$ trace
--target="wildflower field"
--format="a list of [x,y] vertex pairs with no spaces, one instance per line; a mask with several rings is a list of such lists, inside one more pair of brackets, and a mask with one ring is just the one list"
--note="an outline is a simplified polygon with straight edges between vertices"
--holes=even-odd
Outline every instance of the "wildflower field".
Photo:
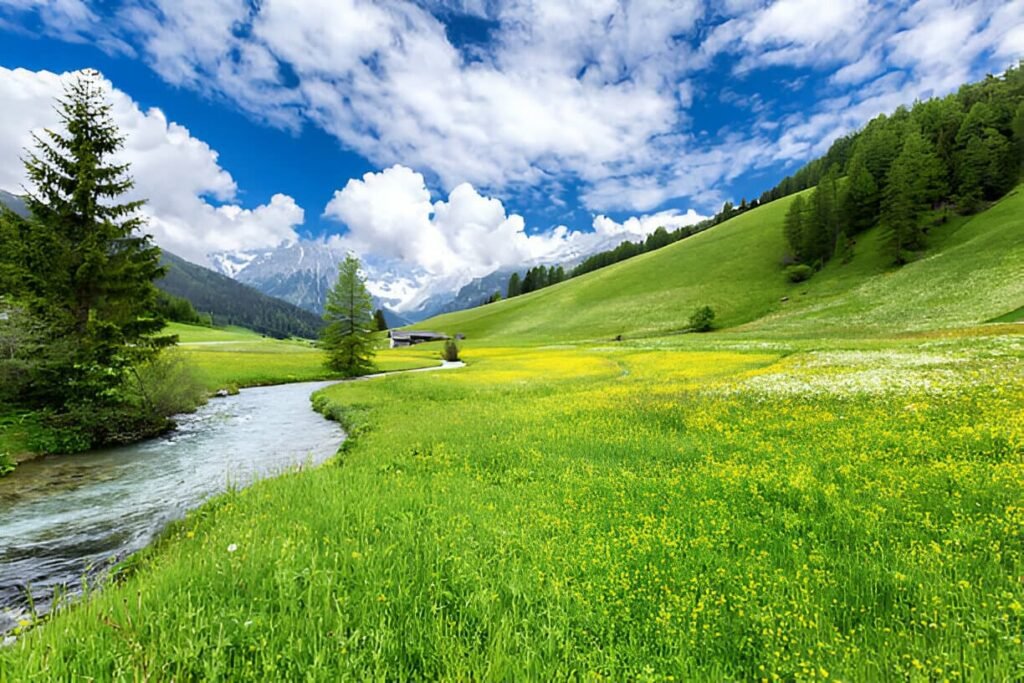
[[131,563],[119,581],[0,652],[0,679],[305,680],[387,679],[788,680],[1018,680],[1024,674],[1024,338],[1017,325],[953,333],[854,342],[760,341],[739,336],[681,337],[605,346],[466,349],[466,369],[335,385],[314,397],[318,409],[343,421],[352,436],[334,462],[221,497],[195,513]]

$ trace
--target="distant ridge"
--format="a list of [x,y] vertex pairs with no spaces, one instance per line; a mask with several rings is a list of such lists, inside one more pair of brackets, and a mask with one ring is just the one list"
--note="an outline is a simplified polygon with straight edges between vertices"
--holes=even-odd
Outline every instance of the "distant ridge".
[[194,264],[164,249],[160,261],[169,268],[167,275],[156,283],[161,290],[189,301],[198,312],[212,314],[216,325],[236,325],[248,328],[266,335],[281,338],[294,337],[316,338],[324,324],[319,316],[292,304],[268,295],[207,268]]

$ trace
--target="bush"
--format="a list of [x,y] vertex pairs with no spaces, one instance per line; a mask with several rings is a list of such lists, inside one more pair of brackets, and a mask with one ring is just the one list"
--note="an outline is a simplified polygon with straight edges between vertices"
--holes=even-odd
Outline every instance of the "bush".
[[460,360],[459,355],[459,349],[457,343],[453,340],[448,339],[445,343],[440,357],[445,361],[450,362],[456,362]]
[[45,410],[43,419],[48,429],[35,436],[30,444],[33,450],[44,453],[75,453],[106,445],[127,444],[157,435],[173,427],[172,415],[193,410],[204,402],[206,391],[180,354],[168,349],[150,361],[131,370],[114,389],[80,398],[66,402],[60,410]]
[[134,384],[130,388],[130,401],[145,411],[160,417],[166,417],[194,410],[205,401],[206,389],[200,381],[182,353],[173,349],[168,349],[159,354],[155,359],[138,367],[134,373]]
[[797,283],[805,281],[811,278],[815,271],[811,266],[804,264],[798,264],[786,268],[786,275],[789,281],[793,283]]
[[690,318],[689,325],[691,331],[701,332],[705,332],[712,329],[712,324],[715,318],[715,311],[709,306],[705,305],[695,309]]

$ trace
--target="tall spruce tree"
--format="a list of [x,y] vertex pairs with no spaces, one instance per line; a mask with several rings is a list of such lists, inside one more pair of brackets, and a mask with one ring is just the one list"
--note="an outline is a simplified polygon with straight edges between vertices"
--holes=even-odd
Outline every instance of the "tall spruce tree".
[[351,254],[340,265],[338,279],[328,295],[323,319],[328,323],[321,336],[321,344],[327,354],[326,366],[330,369],[348,376],[362,375],[372,370],[374,352],[372,335],[375,330],[371,297],[359,272],[361,263]]
[[47,129],[42,135],[33,135],[35,151],[28,151],[25,165],[31,187],[26,202],[30,215],[20,228],[24,301],[57,337],[42,364],[36,390],[42,401],[59,407],[114,404],[120,399],[119,387],[125,383],[132,369],[156,356],[160,349],[176,341],[172,336],[158,336],[165,323],[157,313],[157,292],[153,281],[165,272],[159,263],[159,250],[144,231],[143,201],[121,201],[134,185],[127,165],[111,161],[125,141],[113,120],[100,75],[87,70],[66,85],[64,97],[58,100],[56,109],[63,131]]
[[374,318],[375,326],[377,331],[385,331],[389,329],[384,313],[382,309],[379,308],[374,311]]

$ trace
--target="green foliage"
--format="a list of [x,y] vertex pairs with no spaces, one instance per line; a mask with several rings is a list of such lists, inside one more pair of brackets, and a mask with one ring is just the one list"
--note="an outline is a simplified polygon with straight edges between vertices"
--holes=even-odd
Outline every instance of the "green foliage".
[[18,298],[6,315],[7,350],[4,372],[17,374],[18,402],[42,408],[60,433],[74,434],[65,440],[68,451],[122,439],[116,435],[152,433],[154,419],[133,402],[129,385],[138,368],[153,362],[161,350],[174,342],[173,337],[159,335],[164,323],[159,314],[154,280],[162,274],[158,250],[145,233],[140,201],[118,202],[134,186],[126,166],[110,161],[124,143],[104,98],[103,85],[96,74],[89,71],[68,84],[56,108],[62,128],[32,136],[36,147],[27,153],[24,166],[32,189],[25,201],[29,215],[25,220],[6,212],[0,222],[0,277]]
[[337,282],[328,295],[324,316],[327,325],[321,337],[321,345],[327,353],[327,368],[350,377],[372,372],[374,351],[373,333],[375,326],[372,314],[372,299],[359,272],[361,262],[349,254],[340,266]]
[[788,280],[793,283],[803,282],[810,279],[814,275],[815,271],[814,268],[805,264],[795,264],[786,268],[786,275]]
[[704,305],[695,309],[691,315],[689,321],[689,330],[697,332],[706,332],[711,330],[716,314],[710,306]]
[[508,298],[519,296],[522,292],[521,278],[517,271],[510,276],[506,291]]
[[820,265],[840,254],[845,263],[853,257],[851,238],[870,229],[881,217],[890,234],[887,250],[890,260],[903,264],[925,245],[921,216],[926,210],[955,201],[962,213],[973,213],[1010,190],[1020,175],[1024,146],[1019,131],[1024,131],[1024,88],[1020,88],[1024,63],[999,77],[990,77],[946,97],[917,103],[910,109],[900,107],[890,116],[878,116],[859,132],[838,141],[825,157],[816,159],[761,198],[771,199],[812,186],[816,188],[800,226],[800,240],[796,240],[795,220],[787,224],[784,232],[792,254],[807,264]]
[[28,392],[40,360],[47,351],[47,341],[54,336],[41,319],[30,311],[26,305],[12,299],[0,297],[0,404],[17,402]]
[[374,323],[376,331],[385,331],[389,329],[389,326],[386,320],[383,310],[378,308],[374,312]]
[[791,254],[798,260],[804,260],[808,257],[805,252],[804,227],[806,220],[806,204],[804,198],[798,195],[791,202],[785,216],[784,227],[784,233]]
[[4,451],[0,451],[0,477],[1,477],[9,473],[15,469],[15,463],[13,457],[8,453]]
[[864,161],[863,155],[855,154],[848,169],[846,186],[842,196],[840,212],[842,224],[849,235],[855,235],[864,232],[874,225],[877,220],[880,206],[880,195],[877,184]]
[[456,362],[460,360],[459,353],[460,351],[458,345],[455,340],[450,339],[445,341],[441,354],[442,360],[449,362]]
[[184,298],[171,295],[164,291],[160,291],[157,298],[156,306],[159,316],[164,320],[187,324],[211,327],[213,326],[213,317],[207,313],[202,314],[197,312],[190,301]]
[[931,144],[916,130],[911,130],[906,136],[900,153],[893,163],[888,176],[882,210],[882,220],[888,231],[888,252],[895,263],[904,263],[908,260],[907,253],[924,248],[925,236],[921,223],[921,215],[946,193],[945,174]]

